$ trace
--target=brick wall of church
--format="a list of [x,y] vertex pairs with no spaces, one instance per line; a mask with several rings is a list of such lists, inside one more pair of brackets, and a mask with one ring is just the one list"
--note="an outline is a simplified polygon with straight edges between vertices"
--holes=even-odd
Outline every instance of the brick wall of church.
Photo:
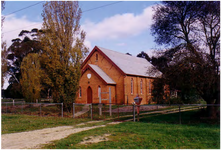
[[[109,86],[107,86],[97,77],[93,79],[91,78],[91,87],[92,88],[94,97],[93,96],[94,102],[92,103],[99,102],[97,90],[96,89],[98,88],[98,85],[101,85],[101,89],[108,91],[109,87],[111,87],[111,92],[112,102],[115,103],[123,103],[124,101],[124,93],[123,95],[124,89],[124,85],[123,87],[124,81],[124,76],[120,73],[118,69],[111,64],[106,58],[99,53],[100,52],[95,51],[93,54],[85,64],[83,67],[83,70],[87,65],[88,64],[93,64],[98,66],[111,78],[116,82],[116,86],[107,85]],[[86,74],[89,72],[85,72],[81,78],[80,81],[80,86],[83,88],[81,89],[85,89],[89,86],[88,85]],[[75,101],[78,103],[86,102],[83,97],[80,100],[79,98]],[[95,76],[97,75],[93,74],[91,75]],[[95,90],[93,90],[94,88]],[[82,94],[84,94],[83,92]],[[105,96],[104,94],[103,96]]]
[[[112,96],[112,103],[128,104],[132,103],[137,94],[139,94],[139,96],[143,98],[141,105],[142,104],[147,104],[151,102],[151,93],[149,89],[152,87],[152,81],[155,80],[151,78],[139,77],[135,76],[125,75],[117,68],[104,56],[99,53],[99,51],[95,51],[87,61],[84,65],[83,68],[87,66],[87,64],[93,64],[98,66],[111,78],[116,82],[116,86],[111,86]],[[83,96],[87,94],[87,89],[89,85],[92,88],[93,94],[93,103],[97,103],[99,102],[98,93],[98,86],[100,85],[102,89],[108,91],[108,86],[104,83],[102,82],[100,78],[99,78],[89,70],[87,70],[83,75],[80,80],[80,85],[82,89],[82,98],[78,98],[76,102],[79,103],[86,103],[86,101],[87,97],[83,98]],[[88,84],[87,73],[91,73],[92,75],[90,84]],[[133,91],[131,94],[131,79],[133,79]],[[141,79],[142,81],[142,89],[141,86]]]
[[142,104],[149,104],[151,101],[151,93],[152,83],[154,79],[150,78],[141,77],[133,76],[126,76],[124,80],[125,92],[125,103],[131,104],[135,101],[133,100],[137,95],[138,94],[142,99],[141,105]]
[[[109,92],[109,87],[111,87],[111,97],[112,103],[115,103],[115,86],[111,85],[107,85],[94,73],[90,70],[87,70],[82,76],[80,80],[80,82],[79,86],[81,89],[81,97],[79,92],[76,101],[76,103],[87,103],[87,90],[89,86],[91,87],[92,91],[92,103],[99,103],[98,88],[99,87],[101,88],[101,92]],[[101,98],[104,99],[108,99],[109,97],[109,95],[107,94],[102,94]],[[102,103],[109,103],[109,100],[103,100]],[[91,78],[89,79],[87,78],[87,74],[91,74]]]

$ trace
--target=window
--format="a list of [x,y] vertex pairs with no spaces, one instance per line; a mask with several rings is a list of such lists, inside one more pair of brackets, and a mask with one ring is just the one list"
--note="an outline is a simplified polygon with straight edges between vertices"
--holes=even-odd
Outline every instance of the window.
[[142,89],[143,91],[143,82],[141,78],[140,85],[140,91],[141,95],[143,93]]
[[96,54],[96,61],[98,61],[98,54]]
[[101,93],[101,88],[102,87],[98,86],[98,97],[100,97]]
[[133,94],[133,78],[131,78],[131,94]]
[[149,92],[151,95],[151,81],[149,79]]
[[79,96],[81,99],[82,95],[82,90],[80,86],[79,88]]

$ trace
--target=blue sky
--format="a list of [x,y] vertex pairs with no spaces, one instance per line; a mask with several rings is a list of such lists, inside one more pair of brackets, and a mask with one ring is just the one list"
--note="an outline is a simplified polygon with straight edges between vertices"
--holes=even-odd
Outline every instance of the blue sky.
[[[153,50],[156,49],[156,45],[150,31],[151,20],[153,12],[151,7],[159,2],[153,1],[79,1],[79,5],[83,12],[81,20],[81,27],[87,34],[85,44],[89,47],[90,51],[95,45],[114,50],[119,52],[126,53],[128,52],[135,56],[142,51],[148,52],[151,56]],[[3,28],[3,37],[7,42],[9,46],[11,43],[11,39],[17,38],[20,31],[23,29],[29,30],[36,27],[40,28],[42,23],[42,19],[41,15],[43,7],[42,6],[44,2],[41,3],[22,10],[10,15],[6,16]],[[5,9],[2,13],[2,15],[6,15],[11,13],[15,11],[40,2],[41,1],[6,1]],[[105,7],[97,8],[105,5],[109,5]]]
[[[82,29],[87,33],[86,37],[85,44],[89,49],[91,51],[95,45],[102,47],[124,53],[128,52],[134,56],[138,54],[142,51],[146,52],[151,56],[158,46],[154,43],[154,39],[150,32],[150,26],[152,22],[152,17],[153,13],[152,6],[153,6],[160,2],[154,1],[79,1],[79,5],[83,12],[80,24]],[[43,7],[44,2],[38,1],[6,1],[5,8],[1,15],[6,15],[5,21],[4,21],[2,33],[3,33],[3,40],[6,40],[7,46],[11,46],[11,40],[17,38],[21,30],[30,30],[34,28],[41,28],[42,22],[42,17],[41,15]],[[105,7],[100,7],[105,5],[109,5]],[[30,6],[29,8],[24,9],[23,8],[27,7]],[[8,86],[5,84],[4,88]],[[15,11],[17,12],[10,14]],[[20,9],[24,10],[19,11]]]

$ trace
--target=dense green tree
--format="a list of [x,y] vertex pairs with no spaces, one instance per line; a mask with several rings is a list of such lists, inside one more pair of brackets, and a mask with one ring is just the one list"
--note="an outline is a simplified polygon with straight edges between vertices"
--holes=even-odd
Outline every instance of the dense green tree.
[[[6,41],[3,41],[3,35],[1,35],[1,88],[2,88],[4,84],[4,80],[6,79],[4,79],[7,75],[7,54]],[[5,8],[5,1],[1,1],[1,10],[2,12]],[[3,28],[3,24],[5,17],[3,16],[1,16],[1,29]]]
[[[219,73],[220,41],[220,2],[218,1],[211,2],[199,1],[170,1],[168,2],[163,2],[154,8],[155,12],[153,19],[154,22],[151,27],[151,30],[157,44],[166,46],[166,50],[164,49],[161,56],[155,59],[155,64],[159,70],[164,73],[163,78],[165,78],[170,87],[181,91],[185,95],[191,95],[194,90],[196,95],[200,95],[208,104],[220,104]],[[208,107],[208,112],[210,116],[215,116],[216,114],[214,107]]]
[[1,45],[2,48],[1,53],[1,88],[2,88],[5,82],[4,83],[5,79],[4,79],[7,75],[7,69],[8,71],[7,64],[8,66],[7,57],[7,53],[6,42],[2,42]]
[[41,62],[45,77],[44,78],[44,83],[51,87],[53,99],[56,102],[64,103],[65,109],[70,110],[72,105],[70,104],[75,101],[77,94],[80,76],[80,68],[82,59],[86,54],[88,50],[83,44],[85,37],[85,32],[81,30],[79,24],[81,16],[81,10],[79,7],[78,2],[74,1],[52,1],[44,3],[44,6],[42,15],[43,17],[43,28],[44,33],[40,39],[42,42],[43,47],[43,51],[41,55]]
[[13,43],[12,44],[8,49],[8,54],[7,59],[11,62],[9,66],[9,74],[11,75],[10,82],[11,83],[15,83],[13,82],[19,83],[19,82],[21,75],[20,69],[21,63],[24,57],[25,57],[30,53],[38,53],[41,49],[40,43],[33,34],[37,31],[33,30],[31,31],[23,30],[22,30],[19,35],[19,36],[22,39],[18,38],[12,40]]
[[148,61],[150,61],[151,60],[148,54],[143,51],[136,56],[138,57],[144,58]]
[[36,102],[36,99],[40,99],[41,85],[41,67],[39,59],[39,54],[37,53],[30,53],[24,58],[21,64],[21,71],[22,77],[20,80],[20,84],[21,82],[23,96],[27,99],[25,100],[31,102]]
[[[20,67],[23,60],[29,53],[40,53],[41,49],[41,47],[40,43],[37,39],[38,31],[37,29],[32,29],[31,31],[23,30],[20,32],[19,37],[20,38],[13,39],[12,42],[11,46],[7,49],[7,59],[8,63],[7,68],[7,73],[9,76],[9,84],[11,84],[11,86],[9,86],[13,89],[7,89],[10,90],[16,89],[16,93],[20,91],[20,95],[22,95],[22,90],[20,87],[21,71]],[[16,85],[19,84],[19,86]],[[18,89],[15,88],[20,88]]]

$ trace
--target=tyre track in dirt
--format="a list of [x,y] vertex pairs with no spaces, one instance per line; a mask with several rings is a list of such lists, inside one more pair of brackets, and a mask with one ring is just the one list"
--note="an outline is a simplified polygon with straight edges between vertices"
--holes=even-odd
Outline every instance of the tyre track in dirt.
[[[108,124],[104,125],[101,125],[89,127],[77,128],[74,126],[62,126],[51,128],[47,128],[38,130],[23,132],[16,133],[4,134],[1,136],[2,142],[2,149],[33,149],[40,148],[42,144],[47,144],[53,141],[62,139],[67,137],[72,134],[78,133],[84,131],[93,129],[98,128],[104,127]],[[115,124],[120,123],[118,122],[116,123],[107,123],[110,124]]]

